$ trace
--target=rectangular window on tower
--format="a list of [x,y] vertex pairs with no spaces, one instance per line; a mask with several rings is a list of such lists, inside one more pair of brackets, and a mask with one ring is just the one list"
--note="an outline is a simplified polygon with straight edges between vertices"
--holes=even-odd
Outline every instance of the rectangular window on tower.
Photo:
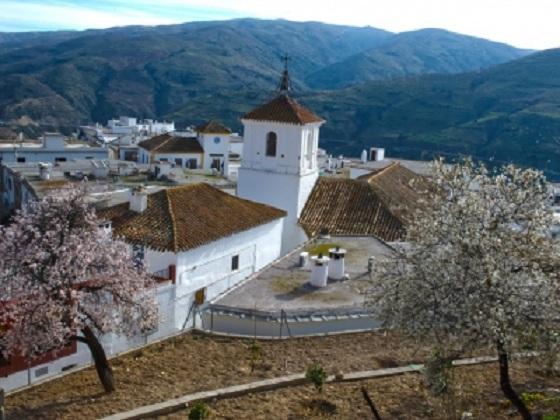
[[232,257],[231,264],[231,271],[235,271],[239,269],[239,255],[236,255]]

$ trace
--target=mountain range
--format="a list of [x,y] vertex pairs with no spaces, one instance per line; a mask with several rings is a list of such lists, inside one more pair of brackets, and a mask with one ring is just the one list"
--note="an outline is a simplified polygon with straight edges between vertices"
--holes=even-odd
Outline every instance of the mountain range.
[[438,29],[427,29],[397,34],[369,27],[360,28],[319,23],[241,19],[222,22],[203,22],[153,27],[130,27],[99,30],[12,34],[0,33],[0,119],[4,121],[4,133],[22,130],[31,136],[43,129],[73,130],[79,124],[104,121],[118,115],[174,119],[178,125],[195,124],[209,118],[218,118],[236,129],[240,129],[239,118],[244,112],[274,95],[282,65],[280,55],[289,53],[294,95],[327,120],[322,132],[322,146],[337,153],[358,154],[364,146],[377,145],[387,147],[389,155],[413,158],[428,158],[438,154],[453,156],[468,154],[489,162],[513,162],[540,167],[554,177],[560,177],[560,50],[535,52]]

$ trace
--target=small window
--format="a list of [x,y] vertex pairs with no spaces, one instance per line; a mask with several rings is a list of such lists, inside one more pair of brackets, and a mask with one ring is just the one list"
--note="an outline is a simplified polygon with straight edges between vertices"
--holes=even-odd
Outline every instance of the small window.
[[17,160],[18,163],[24,163],[26,162],[26,158],[24,157],[18,157]]
[[39,368],[35,370],[35,377],[39,377],[48,374],[48,366],[44,366],[44,367]]
[[67,161],[66,157],[55,157],[55,162],[65,162]]
[[266,144],[266,156],[271,157],[276,157],[277,149],[277,137],[276,133],[272,132],[267,133]]
[[239,268],[239,255],[236,255],[232,257],[231,264],[231,270],[234,271],[238,270]]
[[178,167],[182,167],[183,165],[183,159],[181,158],[175,158],[175,163]]

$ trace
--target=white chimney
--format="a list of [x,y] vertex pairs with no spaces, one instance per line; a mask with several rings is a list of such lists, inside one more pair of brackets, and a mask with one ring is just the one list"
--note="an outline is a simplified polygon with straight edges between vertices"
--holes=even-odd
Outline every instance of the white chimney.
[[300,268],[306,268],[308,264],[309,260],[309,253],[307,252],[301,252],[299,256],[299,260],[298,265]]
[[368,155],[366,150],[364,149],[361,154],[361,161],[364,165],[367,161],[367,159]]
[[371,147],[370,150],[370,160],[373,161],[381,161],[385,159],[385,150],[386,149],[382,148]]
[[329,249],[329,255],[330,259],[329,268],[329,277],[334,280],[342,280],[345,276],[345,255],[347,252],[346,250],[339,247]]
[[311,277],[310,284],[316,287],[323,288],[327,286],[329,265],[329,257],[326,257],[321,254],[317,256],[310,257],[313,263],[311,273]]
[[49,180],[50,178],[50,169],[48,164],[44,163],[39,163],[39,175],[41,180]]
[[148,194],[144,187],[139,187],[131,190],[131,194],[129,200],[130,210],[134,211],[138,213],[142,213],[147,207],[148,198]]

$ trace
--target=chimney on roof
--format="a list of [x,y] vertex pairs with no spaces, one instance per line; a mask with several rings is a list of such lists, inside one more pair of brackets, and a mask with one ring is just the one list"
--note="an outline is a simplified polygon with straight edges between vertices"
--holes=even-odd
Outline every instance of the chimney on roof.
[[313,256],[311,259],[313,263],[310,282],[312,286],[323,288],[327,286],[328,277],[329,265],[330,258],[320,254],[317,256]]
[[38,164],[39,170],[39,175],[41,180],[49,180],[50,178],[50,168],[48,164],[46,163],[40,163]]
[[366,150],[364,149],[361,154],[361,159],[360,159],[363,164],[365,164],[367,161],[368,155]]
[[341,280],[345,278],[345,255],[347,251],[337,246],[338,247],[329,249],[329,256],[330,260],[329,267],[329,277],[334,280]]
[[130,210],[135,211],[133,212],[141,213],[146,210],[147,206],[148,198],[148,194],[147,190],[143,187],[138,187],[131,190],[129,201]]

